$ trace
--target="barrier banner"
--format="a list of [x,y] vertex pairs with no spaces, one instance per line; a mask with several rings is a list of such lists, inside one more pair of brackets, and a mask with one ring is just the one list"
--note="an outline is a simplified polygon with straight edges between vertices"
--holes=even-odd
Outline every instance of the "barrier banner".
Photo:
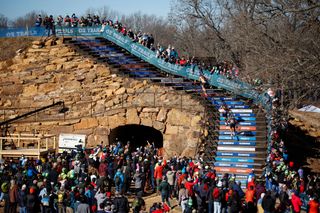
[[27,36],[36,37],[40,37],[44,35],[45,35],[46,30],[44,28],[40,27],[34,27],[29,29],[27,28],[0,28],[0,37],[22,37]]

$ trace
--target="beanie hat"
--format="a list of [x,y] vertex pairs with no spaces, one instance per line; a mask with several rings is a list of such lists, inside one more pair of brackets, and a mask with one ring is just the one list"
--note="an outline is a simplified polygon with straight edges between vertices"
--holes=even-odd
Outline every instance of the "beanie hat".
[[29,194],[34,194],[35,192],[35,190],[32,186],[29,191],[31,193]]

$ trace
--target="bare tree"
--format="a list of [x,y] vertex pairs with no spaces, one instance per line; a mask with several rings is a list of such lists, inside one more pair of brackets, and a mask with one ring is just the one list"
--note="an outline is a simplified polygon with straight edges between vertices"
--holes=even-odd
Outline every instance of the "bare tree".
[[118,16],[119,18],[119,12],[116,11],[109,8],[110,7],[105,6],[101,8],[91,8],[87,9],[84,15],[86,16],[88,14],[94,15],[98,15],[100,18],[104,18],[113,20],[117,18]]
[[45,12],[41,11],[32,11],[23,16],[19,17],[12,22],[12,26],[15,27],[33,27],[35,24],[36,19],[39,14],[44,18],[47,14]]
[[8,26],[8,18],[2,14],[0,14],[0,28],[7,28]]
[[[201,49],[203,54],[213,56],[219,60],[230,60],[239,66],[242,72],[242,76],[248,79],[261,78],[267,86],[284,88],[293,106],[303,103],[308,97],[318,98],[320,93],[319,75],[320,65],[320,39],[317,32],[320,32],[320,0],[277,0],[273,1],[261,0],[218,0],[214,1],[208,0],[176,0],[170,19],[175,24],[180,27],[177,35],[181,41],[191,41],[184,44],[184,49]],[[198,40],[193,41],[188,37],[198,34]],[[190,25],[193,18],[196,25]]]

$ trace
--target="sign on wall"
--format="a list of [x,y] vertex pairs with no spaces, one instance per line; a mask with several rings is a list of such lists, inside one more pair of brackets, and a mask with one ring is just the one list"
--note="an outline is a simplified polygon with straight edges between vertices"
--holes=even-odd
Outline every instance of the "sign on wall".
[[59,136],[59,151],[60,153],[64,151],[70,151],[73,149],[78,149],[76,148],[80,145],[83,147],[85,147],[86,135],[78,134],[69,134],[61,133]]

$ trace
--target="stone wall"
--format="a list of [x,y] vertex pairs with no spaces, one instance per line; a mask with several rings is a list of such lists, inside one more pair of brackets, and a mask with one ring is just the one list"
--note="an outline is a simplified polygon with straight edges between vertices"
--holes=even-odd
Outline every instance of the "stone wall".
[[151,84],[146,81],[140,81],[115,75],[105,64],[97,63],[87,57],[80,55],[71,48],[58,41],[48,41],[45,45],[38,41],[33,42],[33,46],[23,52],[19,52],[11,61],[0,62],[0,97],[1,121],[12,118],[18,115],[53,103],[60,100],[64,101],[68,111],[64,113],[59,113],[60,107],[54,107],[30,117],[23,119],[11,126],[10,132],[38,132],[58,134],[63,133],[76,133],[87,134],[87,146],[94,146],[102,141],[108,143],[108,135],[113,128],[128,124],[139,124],[152,127],[163,132],[165,153],[170,156],[176,153],[193,157],[199,137],[203,132],[200,122],[203,117],[204,108],[200,103],[187,94],[176,91],[171,88]]

